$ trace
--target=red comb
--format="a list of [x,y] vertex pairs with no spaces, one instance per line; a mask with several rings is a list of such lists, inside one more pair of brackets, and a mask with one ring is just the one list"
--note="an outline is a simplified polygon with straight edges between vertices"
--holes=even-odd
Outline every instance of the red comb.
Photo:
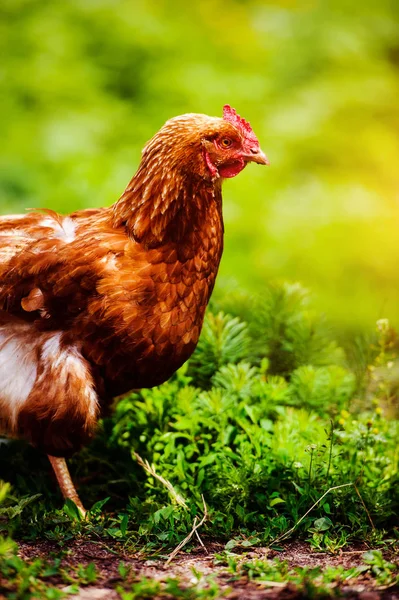
[[225,105],[223,108],[223,118],[234,126],[239,129],[242,135],[251,143],[255,144],[259,144],[256,136],[251,127],[250,123],[240,116],[236,111],[236,110],[229,105]]

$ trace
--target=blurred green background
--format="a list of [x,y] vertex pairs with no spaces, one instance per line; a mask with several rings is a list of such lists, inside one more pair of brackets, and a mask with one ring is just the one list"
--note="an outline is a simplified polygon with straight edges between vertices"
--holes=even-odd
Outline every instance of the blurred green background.
[[399,325],[399,19],[399,3],[393,0],[276,2],[220,0],[190,2],[106,0],[1,0],[0,129],[0,212],[22,211],[28,207],[50,207],[62,212],[115,202],[138,165],[142,145],[170,117],[189,111],[221,116],[223,103],[229,103],[249,119],[272,163],[268,169],[250,165],[238,178],[224,183],[226,246],[218,285],[219,293],[235,280],[242,288],[257,290],[271,280],[299,281],[314,291],[316,305],[341,329],[369,328],[378,317],[387,317]]

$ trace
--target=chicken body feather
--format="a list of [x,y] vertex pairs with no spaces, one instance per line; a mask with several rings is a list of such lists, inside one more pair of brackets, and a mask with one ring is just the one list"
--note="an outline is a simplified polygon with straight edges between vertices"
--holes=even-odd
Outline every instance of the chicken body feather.
[[168,122],[144,149],[140,167],[118,202],[110,208],[83,210],[64,217],[50,211],[0,218],[0,429],[11,435],[23,437],[53,456],[69,456],[92,436],[101,409],[114,397],[135,388],[156,386],[171,376],[189,357],[197,344],[207,304],[213,289],[223,249],[223,230],[220,168],[230,169],[238,162],[235,156],[221,153],[215,140],[231,138],[245,146],[245,134],[229,121],[198,115],[184,115]]
[[[93,431],[98,411],[87,407],[99,404],[92,396],[98,393],[103,403],[133,388],[154,386],[166,380],[191,354],[197,342],[206,306],[213,287],[222,249],[221,218],[216,206],[201,231],[191,232],[186,243],[172,242],[157,248],[148,248],[131,239],[123,228],[116,229],[110,225],[112,210],[86,211],[67,217],[70,231],[65,231],[65,220],[57,215],[30,214],[24,219],[0,221],[0,233],[6,233],[5,227],[18,225],[18,235],[14,235],[14,245],[10,245],[10,234],[0,236],[7,245],[6,261],[2,261],[0,300],[0,362],[7,371],[12,384],[9,391],[0,392],[3,428],[28,439],[54,456],[67,455],[81,446]],[[5,376],[0,388],[5,388]]]

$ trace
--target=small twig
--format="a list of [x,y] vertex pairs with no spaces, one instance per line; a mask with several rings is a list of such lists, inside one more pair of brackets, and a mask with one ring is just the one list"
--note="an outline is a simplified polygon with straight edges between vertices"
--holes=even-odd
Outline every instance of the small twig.
[[354,483],[349,483],[331,487],[320,497],[302,517],[297,521],[293,527],[283,534],[274,539],[270,544],[271,545],[283,540],[284,539],[294,532],[297,527],[306,517],[324,498],[328,494],[332,491],[338,489],[354,485]]
[[173,551],[169,556],[169,557],[165,564],[165,569],[179,552],[190,540],[194,534],[202,526],[206,520],[208,515],[207,508],[203,494],[202,497],[204,508],[204,514],[200,522],[197,525],[197,516],[194,520],[192,529],[190,533],[179,544]]
[[285,588],[290,583],[289,581],[279,582],[272,581],[266,580],[261,580],[263,581],[259,581],[259,584],[263,586],[271,587],[276,588]]
[[333,446],[334,436],[334,423],[332,419],[330,421],[331,425],[330,436],[329,456],[328,463],[326,479],[328,483],[330,471],[332,459]]
[[206,547],[202,541],[202,540],[197,530],[195,530],[195,534],[199,542],[206,554],[210,554],[209,553]]
[[313,458],[314,448],[311,448],[310,451],[310,460],[308,478],[308,484],[310,488],[311,480],[312,468],[313,462]]
[[376,587],[375,589],[379,591],[381,591],[389,589],[394,587],[398,585],[398,581],[396,580],[391,583],[386,585]]
[[142,466],[144,470],[160,482],[166,487],[172,499],[178,504],[188,510],[188,507],[183,497],[176,491],[171,483],[163,477],[156,472],[154,465],[150,465],[147,460],[143,460],[139,454],[133,451],[133,455],[141,467]]
[[[154,465],[150,465],[148,461],[143,459],[137,452],[132,452],[139,465],[142,466],[145,471],[155,478],[165,486],[173,500],[178,504],[188,510],[188,507],[183,497],[178,493],[170,482],[156,472]],[[202,496],[204,507],[204,516],[201,522],[197,526],[197,517],[195,517],[193,524],[193,529],[187,539],[182,542],[183,546],[192,536],[194,532],[200,544],[208,555],[208,552],[198,533],[197,529],[201,526],[207,517],[207,508],[203,496]],[[174,557],[171,556],[166,564]]]
[[359,498],[366,513],[371,524],[373,530],[375,530],[376,529],[374,525],[373,521],[369,512],[361,495],[355,483],[353,484],[354,488]]

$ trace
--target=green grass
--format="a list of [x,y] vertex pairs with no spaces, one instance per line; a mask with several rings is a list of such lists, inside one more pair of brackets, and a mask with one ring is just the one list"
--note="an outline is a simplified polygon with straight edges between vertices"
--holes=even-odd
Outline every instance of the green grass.
[[[399,548],[397,517],[399,506],[397,383],[397,338],[386,320],[380,320],[368,337],[339,346],[324,323],[313,313],[307,294],[297,286],[270,287],[261,298],[230,297],[224,308],[216,302],[207,316],[202,337],[194,356],[171,380],[156,388],[130,394],[119,402],[111,416],[104,419],[94,442],[70,462],[83,502],[92,509],[85,521],[70,501],[63,508],[45,457],[19,441],[0,445],[0,468],[6,482],[0,488],[0,531],[3,536],[1,567],[13,573],[15,588],[23,587],[27,579],[55,598],[46,588],[46,566],[36,561],[28,564],[15,557],[13,540],[50,540],[63,549],[71,539],[96,539],[148,554],[166,555],[191,531],[194,521],[202,518],[206,505],[207,516],[200,535],[224,543],[227,551],[244,550],[259,545],[280,548],[283,536],[307,541],[311,550],[335,553],[357,541],[374,548]],[[80,571],[70,574],[67,583],[73,585],[95,581],[95,573]],[[283,579],[304,580],[318,579],[321,573],[281,571]],[[152,465],[152,472],[145,471],[137,462],[137,454]],[[147,597],[126,588],[122,599]],[[380,576],[389,579],[389,568],[381,564]],[[181,598],[201,598],[201,589]],[[245,567],[255,578],[260,566]],[[157,593],[168,593],[163,583]],[[31,598],[22,592],[14,598]]]
[[346,569],[341,566],[335,567],[327,567],[324,571],[319,567],[300,567],[290,568],[286,561],[255,559],[251,560],[227,552],[217,557],[217,562],[226,565],[228,571],[232,576],[233,581],[245,577],[252,581],[273,587],[283,587],[289,582],[295,585],[297,591],[307,598],[322,598],[341,597],[338,585],[347,584],[362,575],[368,574],[375,578],[377,584],[381,586],[392,586],[399,582],[396,566],[384,559],[380,551],[364,552],[363,561],[359,566]]

